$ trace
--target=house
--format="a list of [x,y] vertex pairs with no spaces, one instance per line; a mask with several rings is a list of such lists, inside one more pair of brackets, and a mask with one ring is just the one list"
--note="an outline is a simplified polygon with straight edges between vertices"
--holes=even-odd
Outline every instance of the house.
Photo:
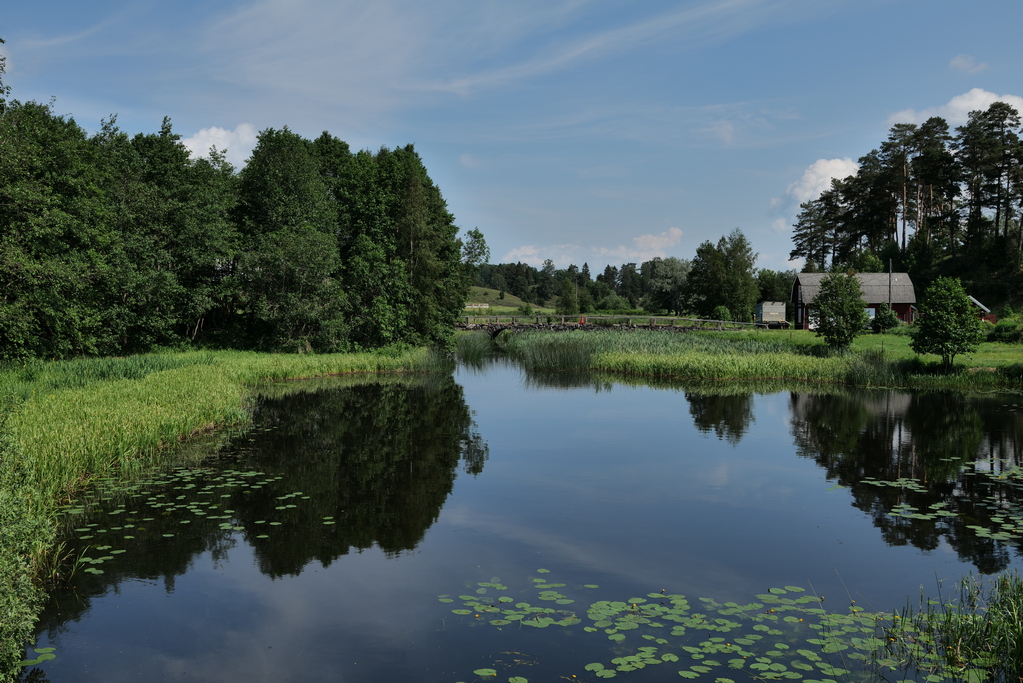
[[[867,304],[867,313],[872,319],[882,303],[887,302],[902,322],[912,323],[916,316],[916,297],[913,283],[907,273],[858,273],[854,275],[859,282],[864,300]],[[794,307],[795,329],[808,329],[812,304],[820,289],[820,283],[827,273],[799,273],[793,282],[790,299]]]
[[971,295],[967,295],[972,305],[977,309],[979,318],[992,324],[997,324],[997,316],[987,307],[974,297]]

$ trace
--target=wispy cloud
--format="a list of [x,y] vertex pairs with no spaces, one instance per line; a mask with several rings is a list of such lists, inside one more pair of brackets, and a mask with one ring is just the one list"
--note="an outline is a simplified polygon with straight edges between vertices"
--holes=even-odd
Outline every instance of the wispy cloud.
[[973,56],[966,54],[958,54],[949,61],[949,66],[957,70],[970,74],[978,73],[988,68],[988,63],[977,62]]
[[999,95],[980,88],[974,88],[965,93],[954,97],[946,104],[927,108],[919,111],[912,109],[905,109],[894,113],[888,117],[888,124],[901,123],[921,123],[934,116],[939,116],[947,120],[949,124],[954,126],[966,123],[970,112],[978,110],[985,110],[992,104],[999,101],[1007,103],[1023,113],[1023,97],[1008,94]]
[[792,5],[803,3],[756,0],[713,0],[682,9],[660,14],[622,27],[594,32],[570,41],[567,45],[557,44],[540,50],[534,57],[517,63],[479,72],[436,84],[437,89],[465,94],[475,89],[498,86],[509,82],[537,77],[571,68],[586,61],[601,59],[666,39],[684,40],[694,48],[738,35],[758,25],[788,13]]

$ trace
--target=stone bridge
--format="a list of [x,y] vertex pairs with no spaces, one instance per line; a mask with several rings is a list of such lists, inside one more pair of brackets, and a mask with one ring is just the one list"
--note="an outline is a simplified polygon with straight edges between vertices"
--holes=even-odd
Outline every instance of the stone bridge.
[[515,333],[534,330],[545,330],[558,332],[580,330],[584,331],[607,330],[623,331],[652,330],[667,332],[687,332],[699,330],[737,330],[749,328],[768,328],[767,323],[745,323],[704,319],[625,316],[534,316],[463,316],[456,325],[456,329],[487,332],[493,338],[506,330]]

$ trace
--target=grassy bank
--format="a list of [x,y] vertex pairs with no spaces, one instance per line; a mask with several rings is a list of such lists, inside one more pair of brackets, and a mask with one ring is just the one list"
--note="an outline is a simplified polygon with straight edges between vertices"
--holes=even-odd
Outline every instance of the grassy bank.
[[193,352],[57,362],[34,362],[0,369],[0,540],[0,681],[14,676],[42,596],[38,580],[53,552],[54,507],[97,477],[137,475],[165,461],[170,447],[193,434],[247,421],[253,387],[263,382],[369,372],[401,372],[441,368],[441,360],[427,349],[398,349],[359,354],[280,355],[245,352]]
[[[592,370],[638,376],[706,381],[717,380],[777,380],[920,389],[948,389],[970,391],[1019,390],[1023,385],[1023,347],[984,343],[973,356],[957,358],[953,372],[944,372],[939,361],[917,356],[909,347],[910,338],[903,335],[863,335],[847,353],[832,353],[810,332],[775,331],[671,333],[638,330],[626,332],[610,331],[574,332],[533,332],[500,336],[495,346],[533,370]],[[485,339],[464,335],[458,340],[460,356],[480,356]]]

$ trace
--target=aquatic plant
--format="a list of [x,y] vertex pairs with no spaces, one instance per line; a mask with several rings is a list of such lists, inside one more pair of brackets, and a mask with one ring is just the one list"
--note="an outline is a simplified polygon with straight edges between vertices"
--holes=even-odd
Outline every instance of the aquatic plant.
[[[651,666],[669,666],[682,678],[731,682],[729,675],[746,674],[758,680],[801,680],[805,683],[882,680],[923,681],[930,683],[1017,682],[1023,670],[1023,581],[1016,575],[999,576],[989,589],[970,578],[962,581],[958,600],[925,600],[920,610],[907,609],[900,613],[867,612],[851,600],[846,612],[824,609],[824,598],[797,586],[774,587],[745,604],[702,598],[693,599],[663,590],[621,600],[590,600],[598,584],[570,585],[550,577],[547,569],[538,569],[530,587],[513,591],[496,576],[461,595],[441,594],[440,603],[461,603],[449,612],[459,617],[463,626],[525,629],[572,628],[577,638],[585,634],[608,643],[608,660],[577,664],[581,671],[561,674],[566,680],[587,672],[604,680]],[[497,667],[474,670],[482,678],[498,676]],[[524,599],[522,593],[536,590],[536,598]]]

